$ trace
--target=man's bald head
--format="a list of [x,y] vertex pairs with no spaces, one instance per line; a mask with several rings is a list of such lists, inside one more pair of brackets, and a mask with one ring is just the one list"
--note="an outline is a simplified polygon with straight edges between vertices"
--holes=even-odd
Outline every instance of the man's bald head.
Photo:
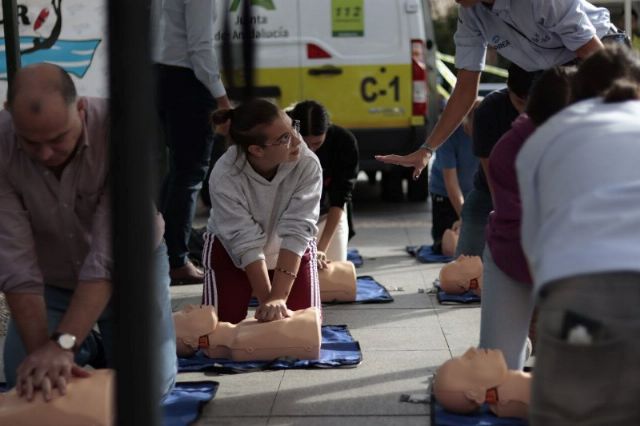
[[85,99],[77,98],[74,84],[64,70],[52,64],[36,64],[24,68],[18,71],[9,94],[6,106],[12,117],[14,130],[19,144],[29,157],[49,168],[59,172],[67,165],[80,141],[84,124],[85,112]]
[[17,102],[24,103],[29,112],[33,114],[38,114],[43,108],[43,103],[47,97],[60,95],[65,105],[69,106],[75,102],[77,98],[77,92],[74,84],[68,73],[58,66],[47,63],[40,63],[21,68],[16,74],[13,83],[8,89],[7,98],[7,109],[12,110]]

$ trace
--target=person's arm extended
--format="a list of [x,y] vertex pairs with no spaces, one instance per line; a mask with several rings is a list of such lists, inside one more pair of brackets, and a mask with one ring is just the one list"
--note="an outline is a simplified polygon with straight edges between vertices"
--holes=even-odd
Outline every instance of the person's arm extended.
[[584,59],[600,49],[603,48],[603,44],[597,36],[594,37],[575,51],[576,55],[581,59]]
[[[457,73],[457,80],[451,96],[443,112],[431,133],[426,140],[425,145],[434,150],[438,148],[455,130],[462,122],[476,99],[481,72],[461,69]],[[385,163],[398,165],[414,168],[413,178],[416,179],[427,165],[431,155],[429,151],[425,149],[419,149],[414,152],[405,156],[395,155],[379,155],[375,156],[376,159]]]
[[16,325],[24,345],[27,353],[31,353],[48,341],[48,335],[45,304],[42,294],[36,293],[30,293],[10,292],[5,294],[7,302],[12,318]]
[[327,215],[326,222],[323,232],[319,240],[317,247],[318,251],[326,252],[331,242],[339,223],[341,218],[344,211],[341,207],[330,207]]
[[293,252],[286,249],[280,249],[278,257],[277,265],[275,269],[271,287],[271,291],[266,302],[261,304],[256,311],[255,318],[261,321],[269,321],[281,319],[290,316],[290,312],[287,307],[286,302],[292,287],[300,266],[301,257]]
[[443,172],[443,178],[446,191],[449,199],[459,219],[461,216],[462,207],[464,202],[464,197],[461,190],[457,174],[457,169],[453,168],[444,168],[442,172]]

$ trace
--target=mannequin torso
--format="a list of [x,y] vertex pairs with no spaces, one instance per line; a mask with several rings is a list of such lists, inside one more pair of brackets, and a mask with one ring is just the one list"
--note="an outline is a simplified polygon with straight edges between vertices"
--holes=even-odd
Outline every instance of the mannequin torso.
[[[174,314],[179,356],[191,356],[198,348],[207,356],[213,358],[225,358],[237,361],[252,361],[271,360],[282,357],[291,357],[299,359],[315,359],[319,357],[321,338],[321,323],[319,310],[314,307],[296,311],[288,318],[267,322],[260,322],[254,319],[246,319],[237,324],[218,322],[212,306],[190,307]],[[209,329],[203,332],[206,326]]]
[[348,261],[332,261],[328,263],[326,268],[318,270],[320,286],[321,302],[333,302],[337,301],[352,302],[356,300],[356,271],[353,263]]
[[89,378],[73,378],[68,382],[66,395],[62,396],[55,390],[51,401],[45,402],[43,397],[37,393],[33,401],[29,402],[23,397],[18,396],[15,389],[5,393],[0,393],[0,425],[23,426],[59,425],[72,426],[110,426],[114,424],[114,414],[115,410],[113,398],[115,371],[109,369],[93,370]]

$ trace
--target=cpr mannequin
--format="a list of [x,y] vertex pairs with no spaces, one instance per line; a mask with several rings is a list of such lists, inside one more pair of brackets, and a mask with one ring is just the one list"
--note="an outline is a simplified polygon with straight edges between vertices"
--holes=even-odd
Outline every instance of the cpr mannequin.
[[66,395],[62,396],[54,390],[52,399],[48,402],[37,392],[33,400],[29,402],[24,398],[18,396],[15,388],[5,393],[0,393],[0,425],[25,426],[59,425],[72,426],[110,426],[114,424],[114,405],[113,396],[115,383],[114,379],[115,375],[113,370],[107,369],[93,370],[90,377],[84,378],[73,378],[68,382]]
[[433,384],[433,390],[436,400],[447,410],[457,413],[470,413],[476,410],[485,402],[489,405],[490,410],[499,417],[510,417],[527,418],[530,399],[531,375],[520,371],[508,370],[502,351],[471,348],[461,356],[453,358],[442,364],[436,372]]
[[479,296],[481,295],[483,268],[482,262],[479,256],[474,256],[460,255],[457,259],[443,266],[439,275],[440,286],[443,291],[450,294],[460,294],[467,291],[471,291]]
[[442,238],[441,249],[443,255],[452,257],[455,253],[459,237],[459,227],[454,229],[449,229],[445,230]]
[[269,322],[260,322],[254,319],[246,319],[237,324],[219,322],[213,306],[205,305],[189,305],[173,314],[176,332],[177,346],[177,354],[182,357],[192,356],[199,348],[207,357],[230,359],[236,361],[266,361],[284,357],[290,357],[298,359],[318,359],[320,354],[321,332],[321,323],[319,309],[314,307],[292,312],[291,317]]
[[332,261],[326,264],[326,268],[322,269],[318,269],[321,302],[333,302],[337,301],[352,302],[356,300],[356,273],[354,263],[347,261]]

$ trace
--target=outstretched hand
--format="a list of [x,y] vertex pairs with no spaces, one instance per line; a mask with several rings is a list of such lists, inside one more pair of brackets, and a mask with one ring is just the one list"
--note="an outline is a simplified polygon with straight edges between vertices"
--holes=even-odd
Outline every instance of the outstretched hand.
[[24,397],[29,401],[33,400],[34,394],[37,389],[41,389],[44,397],[45,401],[50,401],[53,396],[53,389],[56,387],[61,395],[65,395],[68,381],[73,377],[89,377],[90,373],[77,365],[74,361],[73,352],[62,349],[58,345],[53,342],[47,342],[46,344],[29,355],[25,359],[20,365],[17,370],[17,380],[16,389],[19,396]]
[[431,155],[430,152],[424,149],[418,149],[412,153],[404,156],[392,154],[390,155],[376,155],[375,159],[384,163],[389,164],[398,165],[406,167],[413,167],[413,179],[417,180],[422,172],[427,166]]

